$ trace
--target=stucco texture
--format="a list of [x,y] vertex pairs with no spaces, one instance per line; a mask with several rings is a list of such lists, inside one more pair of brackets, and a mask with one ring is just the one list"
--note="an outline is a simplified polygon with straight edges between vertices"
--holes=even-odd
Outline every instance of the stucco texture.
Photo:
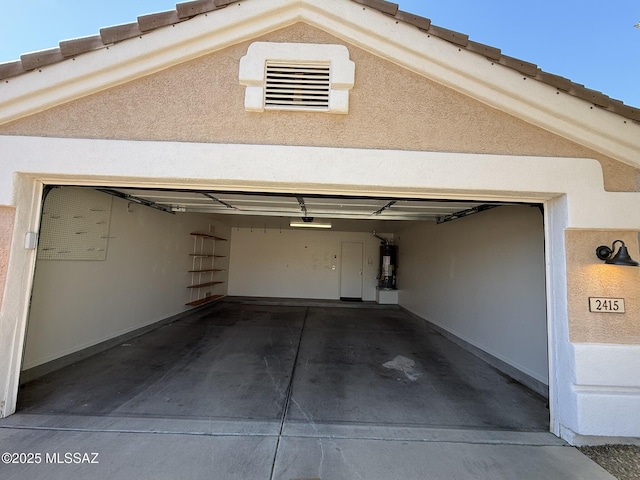
[[[639,186],[637,170],[488,106],[345,42],[306,24],[297,24],[173,67],[138,80],[55,107],[0,127],[0,134],[81,138],[322,146],[456,152],[596,158],[603,165],[606,189],[613,191],[637,191]],[[238,81],[239,62],[252,41],[327,43],[345,44],[356,67],[356,81],[350,95],[350,112],[346,115],[300,112],[279,112],[249,113],[244,108],[244,87]]]
[[[619,239],[624,241],[632,258],[639,260],[637,232],[624,231],[574,230],[565,231],[567,259],[568,303],[570,336],[571,342],[584,343],[640,344],[640,336],[640,268],[634,267],[607,265],[596,257],[596,248],[601,245],[611,246],[614,240]],[[624,298],[626,313],[595,313],[589,311],[589,297]]]
[[11,207],[0,207],[0,310],[2,306],[4,290],[6,279],[12,239],[15,214],[15,208]]

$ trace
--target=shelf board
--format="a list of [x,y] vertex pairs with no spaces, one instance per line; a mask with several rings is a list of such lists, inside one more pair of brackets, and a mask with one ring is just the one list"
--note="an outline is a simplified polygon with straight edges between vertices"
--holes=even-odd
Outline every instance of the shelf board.
[[191,232],[192,236],[208,238],[209,239],[223,241],[227,241],[227,239],[213,235],[205,233],[195,232]]
[[223,269],[202,269],[200,270],[190,270],[187,272],[192,273],[200,273],[213,272],[217,272],[226,271]]
[[199,288],[214,285],[225,283],[226,282],[220,281],[215,281],[211,282],[208,282],[200,284],[188,286],[187,288]]
[[192,257],[209,258],[226,258],[226,256],[224,255],[218,255],[200,254],[190,254],[188,255]]
[[184,305],[191,306],[197,306],[201,305],[218,300],[224,297],[224,295],[212,295],[214,296],[205,297],[201,299],[189,302]]

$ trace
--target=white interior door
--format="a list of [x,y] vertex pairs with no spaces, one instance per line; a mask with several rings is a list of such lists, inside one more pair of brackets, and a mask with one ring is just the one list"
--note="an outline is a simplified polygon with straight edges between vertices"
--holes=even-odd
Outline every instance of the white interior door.
[[359,242],[342,242],[341,249],[340,297],[345,298],[362,299],[363,250],[363,243]]

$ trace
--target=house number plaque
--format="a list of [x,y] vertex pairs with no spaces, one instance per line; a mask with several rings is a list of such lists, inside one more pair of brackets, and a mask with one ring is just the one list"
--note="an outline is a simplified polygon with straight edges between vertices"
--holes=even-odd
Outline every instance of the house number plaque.
[[625,307],[623,298],[615,298],[593,297],[589,297],[589,308],[590,312],[605,313],[625,313]]

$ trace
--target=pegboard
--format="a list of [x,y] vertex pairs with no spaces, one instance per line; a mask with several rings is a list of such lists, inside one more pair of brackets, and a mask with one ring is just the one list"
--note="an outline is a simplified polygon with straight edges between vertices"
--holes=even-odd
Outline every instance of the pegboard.
[[46,197],[43,207],[38,254],[38,259],[45,260],[91,260],[98,261],[106,259],[109,237],[112,199],[110,195],[90,189],[67,187],[53,188]]

